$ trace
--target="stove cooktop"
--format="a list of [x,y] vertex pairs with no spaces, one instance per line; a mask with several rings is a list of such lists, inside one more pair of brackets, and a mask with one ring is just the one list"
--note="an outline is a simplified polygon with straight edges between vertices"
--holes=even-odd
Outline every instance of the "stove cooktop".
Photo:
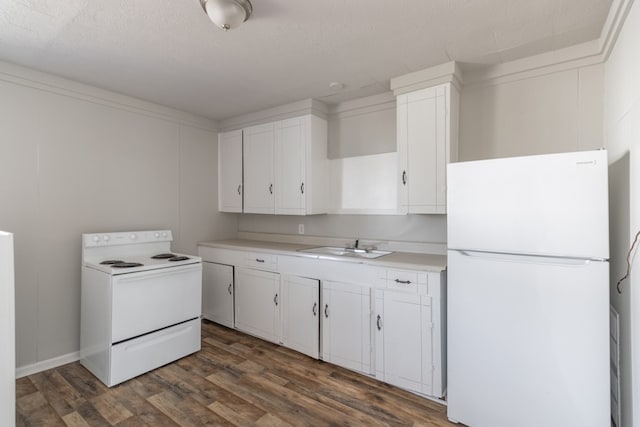
[[163,254],[159,254],[152,256],[151,255],[151,259],[167,259],[175,257],[176,255],[172,253],[161,253]]
[[144,264],[135,262],[120,262],[118,263],[110,264],[111,268],[128,268],[139,267],[144,266]]
[[110,274],[122,274],[164,268],[169,268],[201,262],[201,258],[194,256],[168,252],[156,254],[132,254],[124,256],[114,256],[107,259],[91,259],[85,260],[84,265],[104,272]]

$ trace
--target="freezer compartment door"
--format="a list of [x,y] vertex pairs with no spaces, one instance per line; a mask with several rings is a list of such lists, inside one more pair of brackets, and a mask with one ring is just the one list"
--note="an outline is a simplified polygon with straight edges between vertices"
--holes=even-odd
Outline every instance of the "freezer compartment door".
[[456,163],[448,165],[447,187],[448,213],[448,248],[453,249],[465,249],[492,252],[546,255],[566,257],[609,259],[608,232],[608,175],[606,150],[579,152]]
[[478,427],[601,426],[609,425],[610,412],[609,391],[609,312],[608,262],[546,259],[534,257],[506,256],[448,251],[448,417],[453,420]]

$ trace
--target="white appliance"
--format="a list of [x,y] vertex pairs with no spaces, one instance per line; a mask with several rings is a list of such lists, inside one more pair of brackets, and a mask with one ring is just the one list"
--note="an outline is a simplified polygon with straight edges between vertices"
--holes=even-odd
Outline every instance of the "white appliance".
[[609,314],[608,175],[606,151],[601,150],[449,164],[448,170],[448,416],[450,420],[476,427],[605,426],[610,425],[609,379]]
[[81,364],[109,387],[200,350],[200,325],[202,282],[202,267],[201,258],[195,256],[171,253],[172,232],[168,230],[83,234],[82,241],[81,350]]
[[15,426],[15,342],[14,273],[13,234],[0,231],[0,426]]

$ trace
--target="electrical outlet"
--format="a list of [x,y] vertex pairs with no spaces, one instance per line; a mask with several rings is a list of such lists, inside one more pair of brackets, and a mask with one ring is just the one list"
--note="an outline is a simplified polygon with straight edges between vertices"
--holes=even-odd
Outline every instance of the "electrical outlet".
[[305,233],[304,228],[304,224],[298,224],[298,234],[302,234],[301,235]]

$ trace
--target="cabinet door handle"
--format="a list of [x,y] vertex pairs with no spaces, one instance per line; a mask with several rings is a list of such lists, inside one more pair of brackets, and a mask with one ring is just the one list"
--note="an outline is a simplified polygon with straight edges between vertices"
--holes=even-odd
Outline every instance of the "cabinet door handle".
[[413,283],[409,280],[405,280],[407,281],[400,280],[396,278],[394,281],[399,284],[410,284]]
[[314,302],[313,309],[312,307],[312,311],[314,318],[317,314],[317,302]]
[[278,305],[278,294],[276,293],[274,297],[274,303],[277,307]]
[[229,284],[228,287],[228,292],[231,296],[232,292],[232,284]]
[[304,182],[302,182],[300,188],[301,194],[304,194]]
[[407,175],[406,176],[406,171],[403,171],[402,174],[402,179],[403,185],[406,185],[407,181],[406,179]]
[[255,261],[259,263],[263,263],[266,261],[263,259],[256,258]]
[[325,316],[325,318],[328,318],[328,304],[325,304],[324,312]]
[[270,194],[273,194],[273,184],[270,184],[269,189]]
[[237,189],[238,195],[241,195],[241,185],[242,184],[238,185]]
[[377,315],[376,325],[379,332],[382,328],[381,323],[381,316],[379,315]]

